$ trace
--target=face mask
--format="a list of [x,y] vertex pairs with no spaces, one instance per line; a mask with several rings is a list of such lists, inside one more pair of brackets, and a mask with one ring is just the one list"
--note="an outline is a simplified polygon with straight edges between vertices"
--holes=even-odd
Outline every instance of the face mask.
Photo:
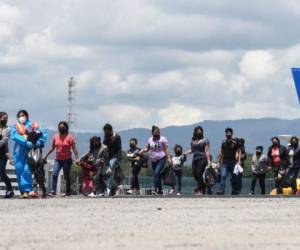
[[182,154],[182,151],[180,149],[176,149],[178,150],[175,150],[175,154],[178,156]]
[[131,149],[137,148],[135,147],[137,146],[133,143],[132,143],[129,145]]
[[0,123],[3,127],[7,125],[7,120],[1,120]]
[[101,144],[97,143],[93,145],[93,148],[96,149],[100,149],[101,148]]
[[278,146],[280,144],[276,141],[274,141],[273,144],[274,147]]
[[63,127],[61,127],[58,129],[60,134],[67,134],[68,131],[67,128]]
[[232,139],[232,135],[226,135],[226,139],[229,140],[231,140]]
[[25,124],[27,120],[28,119],[24,116],[20,116],[22,117],[19,117],[18,121],[22,124]]
[[196,133],[196,137],[197,139],[201,139],[203,137],[202,133]]
[[153,135],[154,139],[159,140],[160,139],[160,135]]
[[256,151],[256,155],[261,155],[263,153],[260,151]]

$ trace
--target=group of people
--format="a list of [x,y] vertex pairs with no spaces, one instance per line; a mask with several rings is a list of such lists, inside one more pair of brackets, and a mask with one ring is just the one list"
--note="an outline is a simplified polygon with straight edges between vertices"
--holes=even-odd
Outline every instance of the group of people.
[[[38,187],[42,192],[42,197],[54,197],[57,193],[57,184],[59,174],[62,168],[65,181],[65,193],[61,196],[68,196],[72,195],[70,172],[73,163],[72,152],[74,156],[76,165],[82,167],[82,193],[88,197],[111,196],[119,194],[124,176],[121,166],[122,154],[122,147],[121,136],[115,132],[110,124],[106,124],[103,128],[104,137],[102,142],[100,135],[90,138],[90,146],[88,152],[80,158],[78,152],[75,139],[69,131],[68,123],[63,121],[58,124],[58,132],[53,136],[51,148],[44,156],[42,151],[48,138],[48,134],[46,130],[40,127],[38,123],[30,121],[27,110],[20,110],[17,114],[17,122],[11,127],[7,126],[8,116],[6,112],[0,112],[0,177],[6,186],[5,198],[11,198],[15,195],[11,183],[6,173],[7,160],[15,166],[17,179],[20,192],[23,199],[39,197]],[[210,142],[204,135],[204,129],[199,126],[195,127],[189,148],[184,152],[181,145],[176,144],[172,154],[169,149],[167,138],[161,135],[159,127],[153,126],[149,140],[144,148],[139,148],[137,138],[130,139],[127,155],[131,165],[131,180],[129,194],[140,194],[139,174],[142,168],[151,165],[153,172],[153,195],[162,195],[165,176],[172,175],[174,182],[166,184],[171,186],[169,194],[181,195],[183,170],[188,157],[192,154],[192,172],[197,185],[194,191],[196,195],[212,194],[212,186],[219,181],[219,190],[216,195],[225,195],[226,179],[230,175],[232,195],[237,195],[241,194],[244,163],[247,157],[245,149],[245,139],[233,138],[233,131],[230,127],[225,130],[225,137],[215,164],[210,153]],[[297,193],[296,181],[300,167],[300,149],[297,137],[292,137],[289,148],[282,146],[278,137],[273,137],[267,156],[263,152],[263,146],[257,146],[251,165],[253,174],[250,195],[254,194],[257,180],[259,180],[262,195],[265,195],[265,181],[266,173],[271,170],[274,178],[276,190],[280,195],[288,180],[291,186],[293,195]],[[49,157],[54,151],[56,152],[52,175],[51,190],[47,191],[45,181],[44,165]],[[15,142],[12,158],[9,152],[8,143],[10,138]],[[170,171],[166,171],[167,165]]]

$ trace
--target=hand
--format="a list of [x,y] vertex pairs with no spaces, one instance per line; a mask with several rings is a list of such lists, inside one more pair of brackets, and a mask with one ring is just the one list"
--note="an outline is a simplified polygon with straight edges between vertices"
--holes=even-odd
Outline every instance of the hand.
[[77,159],[75,160],[75,164],[79,166],[80,165],[80,161],[81,160]]
[[26,146],[28,149],[32,149],[33,147],[33,146],[32,142],[28,141],[26,142]]

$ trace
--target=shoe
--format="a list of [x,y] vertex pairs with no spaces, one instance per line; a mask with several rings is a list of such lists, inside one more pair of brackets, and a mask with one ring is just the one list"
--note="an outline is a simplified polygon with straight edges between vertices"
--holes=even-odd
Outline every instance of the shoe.
[[34,199],[39,198],[39,196],[38,192],[34,191],[30,193],[30,197]]
[[7,190],[5,195],[4,198],[9,199],[9,198],[13,198],[14,194],[13,190],[9,190],[8,192]]
[[56,193],[52,191],[53,192],[48,193],[47,196],[52,197],[56,197]]
[[104,197],[105,195],[105,193],[100,193],[96,196],[100,197]]
[[96,198],[98,196],[93,192],[89,194],[88,197],[91,198]]
[[197,196],[203,196],[203,193],[200,191],[199,191],[194,194]]
[[215,194],[220,195],[224,195],[226,193],[222,190],[219,191]]
[[169,192],[170,196],[171,195],[175,194],[175,189],[171,189]]
[[115,193],[115,196],[120,196],[121,194],[121,189],[119,188],[118,187]]
[[109,196],[110,196],[110,192],[112,191],[108,188],[106,188],[106,195]]
[[71,195],[71,193],[62,193],[61,196],[64,197],[70,197]]
[[251,196],[255,194],[252,190],[249,194]]
[[44,192],[43,192],[41,197],[44,199],[48,197],[48,193]]
[[24,192],[20,197],[20,199],[29,199],[29,192]]
[[134,194],[134,191],[130,189],[130,190],[127,191],[127,194],[132,195]]
[[182,195],[181,192],[176,192],[178,193],[175,195],[180,196]]

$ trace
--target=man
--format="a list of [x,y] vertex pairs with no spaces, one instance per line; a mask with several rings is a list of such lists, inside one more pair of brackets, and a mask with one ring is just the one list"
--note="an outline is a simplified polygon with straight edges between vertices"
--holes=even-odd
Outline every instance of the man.
[[120,135],[114,132],[113,129],[112,125],[108,124],[106,124],[103,128],[104,135],[104,139],[103,144],[107,146],[108,152],[108,156],[109,166],[107,174],[109,175],[108,180],[108,187],[107,192],[111,195],[118,194],[120,190],[118,186],[121,183],[117,183],[117,182],[114,177],[116,170],[119,166],[121,160],[122,154],[122,148],[121,139]]
[[237,185],[233,179],[233,171],[236,164],[242,165],[241,164],[241,151],[236,140],[233,140],[233,129],[231,128],[226,128],[225,130],[225,134],[226,138],[223,142],[221,146],[221,150],[218,158],[218,162],[219,166],[221,169],[221,173],[220,190],[216,193],[219,195],[224,195],[225,193],[226,179],[228,174],[231,174],[232,195],[236,195],[238,193],[238,189]]

